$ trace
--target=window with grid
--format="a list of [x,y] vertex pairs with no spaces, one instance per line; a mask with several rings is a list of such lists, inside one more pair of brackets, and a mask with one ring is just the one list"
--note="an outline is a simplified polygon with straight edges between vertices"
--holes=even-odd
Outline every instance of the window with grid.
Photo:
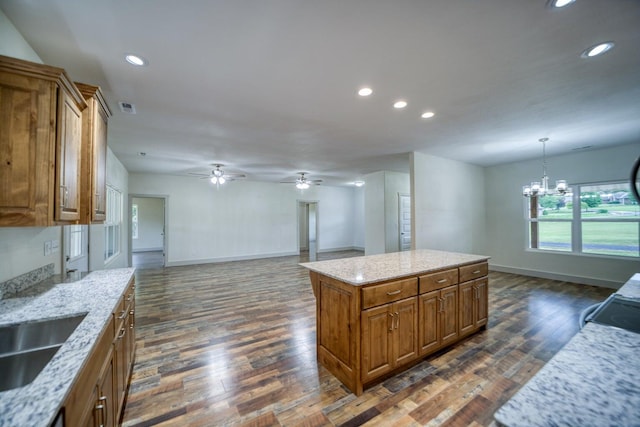
[[531,249],[568,252],[582,254],[640,258],[640,206],[630,190],[630,184],[626,182],[575,184],[565,196],[547,195],[527,199],[529,245]]
[[105,226],[105,262],[108,262],[120,253],[121,247],[120,234],[122,222],[122,193],[114,187],[107,185],[106,199],[106,220],[104,224]]

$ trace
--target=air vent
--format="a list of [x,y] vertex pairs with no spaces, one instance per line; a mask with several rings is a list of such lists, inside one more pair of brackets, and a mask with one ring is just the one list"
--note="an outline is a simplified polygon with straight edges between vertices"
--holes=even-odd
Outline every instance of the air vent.
[[124,102],[119,102],[119,106],[120,110],[124,113],[131,114],[136,114],[136,112],[135,105],[130,103]]

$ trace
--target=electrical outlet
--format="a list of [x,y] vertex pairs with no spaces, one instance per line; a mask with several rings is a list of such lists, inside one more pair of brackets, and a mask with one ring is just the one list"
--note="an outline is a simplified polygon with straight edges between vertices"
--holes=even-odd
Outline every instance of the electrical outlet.
[[60,248],[59,242],[60,241],[56,239],[51,241],[51,253],[58,253]]
[[51,241],[48,241],[44,242],[44,255],[47,256],[51,255],[52,247],[52,243]]

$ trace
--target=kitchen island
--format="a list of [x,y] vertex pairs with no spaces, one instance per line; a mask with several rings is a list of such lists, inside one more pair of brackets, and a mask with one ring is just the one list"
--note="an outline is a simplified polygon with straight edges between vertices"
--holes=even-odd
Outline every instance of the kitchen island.
[[[77,281],[69,283],[45,283],[37,285],[15,298],[0,299],[0,327],[11,325],[34,322],[45,319],[57,319],[73,316],[85,316],[81,322],[33,381],[23,386],[0,392],[0,426],[48,426],[65,411],[66,425],[88,425],[79,421],[80,416],[92,417],[101,414],[102,425],[116,425],[117,408],[121,407],[127,385],[135,349],[133,329],[134,268],[117,269],[96,271]],[[115,389],[101,394],[100,398],[112,396],[120,402],[103,402],[102,409],[95,411],[97,402],[92,399],[92,393],[98,390],[98,371],[105,380],[105,384],[110,384]],[[112,369],[103,374],[102,366]],[[115,330],[118,324],[126,325]]]
[[[598,427],[603,426],[640,426],[640,420],[640,341],[640,334],[609,325],[589,322],[528,382],[493,415],[500,426],[515,427],[541,427],[564,426]],[[630,299],[640,299],[640,274],[636,274],[615,293]]]
[[488,256],[429,250],[415,250],[402,252],[314,262],[299,264],[310,270],[311,283],[316,300],[317,360],[356,395],[360,395],[366,386],[406,369],[426,356],[446,347],[475,332],[486,327],[488,318]]

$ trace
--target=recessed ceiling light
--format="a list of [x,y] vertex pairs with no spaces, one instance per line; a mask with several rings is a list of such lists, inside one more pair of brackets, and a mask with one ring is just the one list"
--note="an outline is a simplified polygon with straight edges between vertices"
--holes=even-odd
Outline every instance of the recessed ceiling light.
[[607,42],[601,43],[588,48],[582,52],[581,57],[584,58],[588,58],[593,57],[604,54],[606,52],[612,49],[616,45],[612,40]]
[[429,111],[422,113],[421,117],[427,119],[427,118],[431,118],[435,116],[435,113],[430,111]]
[[549,1],[550,6],[557,8],[561,8],[566,6],[576,1],[574,0],[550,0],[550,3]]
[[355,181],[354,184],[357,187],[361,187],[366,183],[363,181]]
[[141,57],[137,55],[132,54],[128,54],[125,56],[125,60],[129,63],[136,66],[143,66],[147,65],[147,61],[145,60]]
[[362,96],[363,97],[370,96],[373,92],[373,90],[371,88],[367,87],[363,87],[358,91],[358,95]]
[[407,102],[403,100],[398,100],[400,101],[396,101],[393,105],[394,108],[399,109],[405,108],[407,106]]

